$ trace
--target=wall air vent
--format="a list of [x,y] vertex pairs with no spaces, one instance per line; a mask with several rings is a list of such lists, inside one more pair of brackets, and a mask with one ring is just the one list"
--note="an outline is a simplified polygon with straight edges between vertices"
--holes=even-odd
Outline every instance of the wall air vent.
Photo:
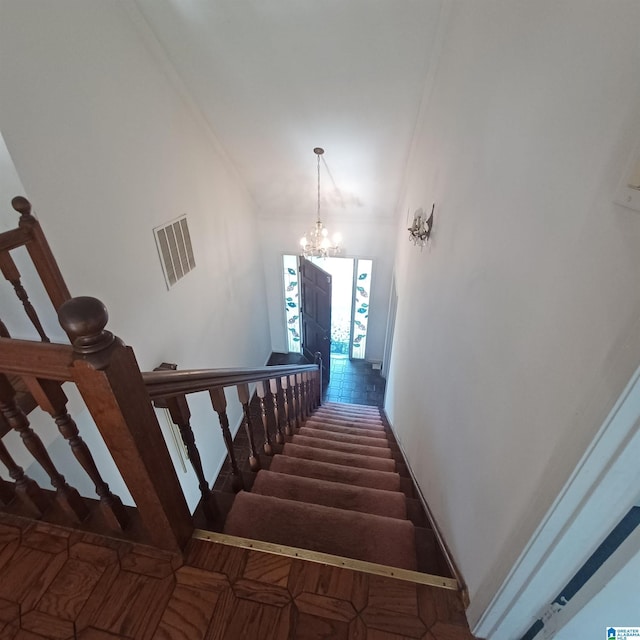
[[187,219],[185,215],[167,224],[154,229],[155,240],[168,290],[195,267],[195,263],[189,230],[187,224]]

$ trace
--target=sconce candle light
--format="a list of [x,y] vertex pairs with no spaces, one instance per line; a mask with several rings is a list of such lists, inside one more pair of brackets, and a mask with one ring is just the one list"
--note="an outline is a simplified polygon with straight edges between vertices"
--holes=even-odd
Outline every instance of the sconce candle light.
[[412,225],[408,229],[410,235],[409,239],[413,244],[422,248],[425,246],[430,237],[433,224],[434,211],[435,207],[435,203],[434,202],[429,218],[425,220],[425,215],[422,208],[415,211]]

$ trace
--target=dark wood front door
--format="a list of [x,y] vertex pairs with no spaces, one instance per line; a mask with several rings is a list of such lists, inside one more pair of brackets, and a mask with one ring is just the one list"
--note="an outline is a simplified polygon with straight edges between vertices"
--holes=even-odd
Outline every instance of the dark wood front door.
[[312,361],[316,352],[321,354],[323,365],[323,385],[329,384],[330,368],[331,330],[331,306],[332,276],[328,273],[310,261],[300,256],[301,308],[302,334],[302,344],[303,354]]

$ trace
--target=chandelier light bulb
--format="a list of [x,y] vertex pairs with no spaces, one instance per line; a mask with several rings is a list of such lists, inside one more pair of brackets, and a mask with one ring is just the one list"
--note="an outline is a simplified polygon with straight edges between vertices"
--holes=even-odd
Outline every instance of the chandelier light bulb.
[[303,248],[303,249],[307,246],[308,242],[306,236],[303,236],[300,240],[300,244]]

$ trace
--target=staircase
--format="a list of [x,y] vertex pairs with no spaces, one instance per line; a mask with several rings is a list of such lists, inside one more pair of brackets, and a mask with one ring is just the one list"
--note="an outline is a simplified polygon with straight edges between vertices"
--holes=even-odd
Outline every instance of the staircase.
[[361,405],[325,403],[314,412],[285,444],[280,454],[274,456],[268,469],[258,472],[250,492],[242,491],[236,497],[223,529],[226,534],[315,551],[410,570],[418,570],[449,576],[449,572],[429,529],[414,526],[417,500],[409,497],[408,478],[401,477],[392,435],[387,430],[378,408]]

